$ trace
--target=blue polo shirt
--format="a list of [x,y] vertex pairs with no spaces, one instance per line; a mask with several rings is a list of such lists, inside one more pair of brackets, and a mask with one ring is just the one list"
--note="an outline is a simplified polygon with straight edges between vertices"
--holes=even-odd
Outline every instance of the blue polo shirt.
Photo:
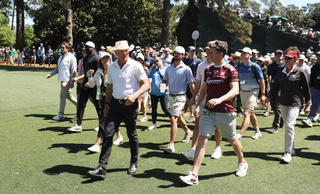
[[170,91],[167,91],[163,93],[160,92],[160,90],[159,85],[162,80],[159,74],[160,73],[163,78],[165,73],[165,72],[167,68],[168,67],[161,67],[163,68],[159,68],[159,72],[158,69],[153,69],[150,73],[150,75],[148,75],[148,78],[152,78],[152,81],[151,90],[150,94],[158,96],[162,96],[170,93],[168,92]]
[[191,68],[191,69],[194,79],[196,76],[197,69],[199,64],[203,62],[198,58],[196,56],[195,58],[191,60],[192,59],[187,58],[183,60],[183,63]]
[[188,83],[192,83],[196,81],[195,80],[193,76],[190,68],[183,63],[178,66],[175,69],[174,63],[168,67],[167,68],[165,72],[163,80],[167,81],[167,82],[169,85],[169,93],[172,94],[182,94],[186,92],[187,91]]
[[[239,66],[238,76],[239,76],[240,89],[244,91],[248,91],[259,88],[259,84],[254,76],[252,69],[252,63],[251,60],[247,66],[245,66],[242,61]],[[263,75],[262,71],[259,65],[256,64],[256,73],[255,75],[257,75],[259,80],[264,78]]]

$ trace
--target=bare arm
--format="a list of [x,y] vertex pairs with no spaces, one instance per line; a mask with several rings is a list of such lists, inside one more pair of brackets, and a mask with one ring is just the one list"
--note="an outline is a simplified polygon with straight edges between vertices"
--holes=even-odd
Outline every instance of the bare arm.
[[127,96],[127,97],[123,99],[127,101],[126,102],[125,105],[129,106],[133,104],[137,98],[149,89],[149,80],[150,79],[146,78],[140,81],[141,85],[141,86],[136,92],[132,94]]
[[[260,79],[259,82],[260,80],[260,85],[261,93],[265,93],[265,84],[264,79]],[[260,101],[261,104],[265,104],[265,99],[266,101],[265,96],[266,95],[261,94]]]

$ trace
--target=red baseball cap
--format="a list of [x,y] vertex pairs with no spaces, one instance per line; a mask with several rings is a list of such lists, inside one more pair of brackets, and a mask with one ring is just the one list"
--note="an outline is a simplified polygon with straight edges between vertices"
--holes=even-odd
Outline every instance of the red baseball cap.
[[297,54],[291,51],[289,51],[285,53],[285,57],[296,58],[297,59],[298,58]]

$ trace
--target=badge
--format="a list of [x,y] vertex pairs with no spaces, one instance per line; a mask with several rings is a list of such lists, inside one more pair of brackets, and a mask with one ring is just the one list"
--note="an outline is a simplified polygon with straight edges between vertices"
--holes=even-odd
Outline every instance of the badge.
[[90,77],[90,74],[88,70],[86,73],[86,77]]
[[240,85],[241,85],[245,84],[246,80],[240,80]]
[[172,102],[176,102],[177,101],[177,97],[175,96],[174,95]]
[[202,113],[202,116],[205,117],[209,117],[210,113],[210,111],[206,109],[204,109]]

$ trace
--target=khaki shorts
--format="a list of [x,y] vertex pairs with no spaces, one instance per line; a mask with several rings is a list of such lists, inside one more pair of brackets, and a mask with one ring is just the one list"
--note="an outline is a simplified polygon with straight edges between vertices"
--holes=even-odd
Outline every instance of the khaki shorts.
[[186,94],[182,95],[181,95],[173,97],[169,95],[169,99],[171,115],[177,116],[181,115],[181,112],[185,104],[187,99]]
[[245,92],[241,90],[240,91],[240,96],[242,104],[242,106],[246,109],[254,110],[254,108],[255,108],[257,104],[258,96],[259,89],[254,89],[248,92]]
[[235,139],[236,135],[236,115],[234,112],[230,113],[223,113],[211,112],[207,115],[202,114],[200,120],[199,128],[199,132],[200,136],[204,136],[209,138],[209,140],[215,131],[217,127],[218,128],[219,128],[223,137],[231,140]]

